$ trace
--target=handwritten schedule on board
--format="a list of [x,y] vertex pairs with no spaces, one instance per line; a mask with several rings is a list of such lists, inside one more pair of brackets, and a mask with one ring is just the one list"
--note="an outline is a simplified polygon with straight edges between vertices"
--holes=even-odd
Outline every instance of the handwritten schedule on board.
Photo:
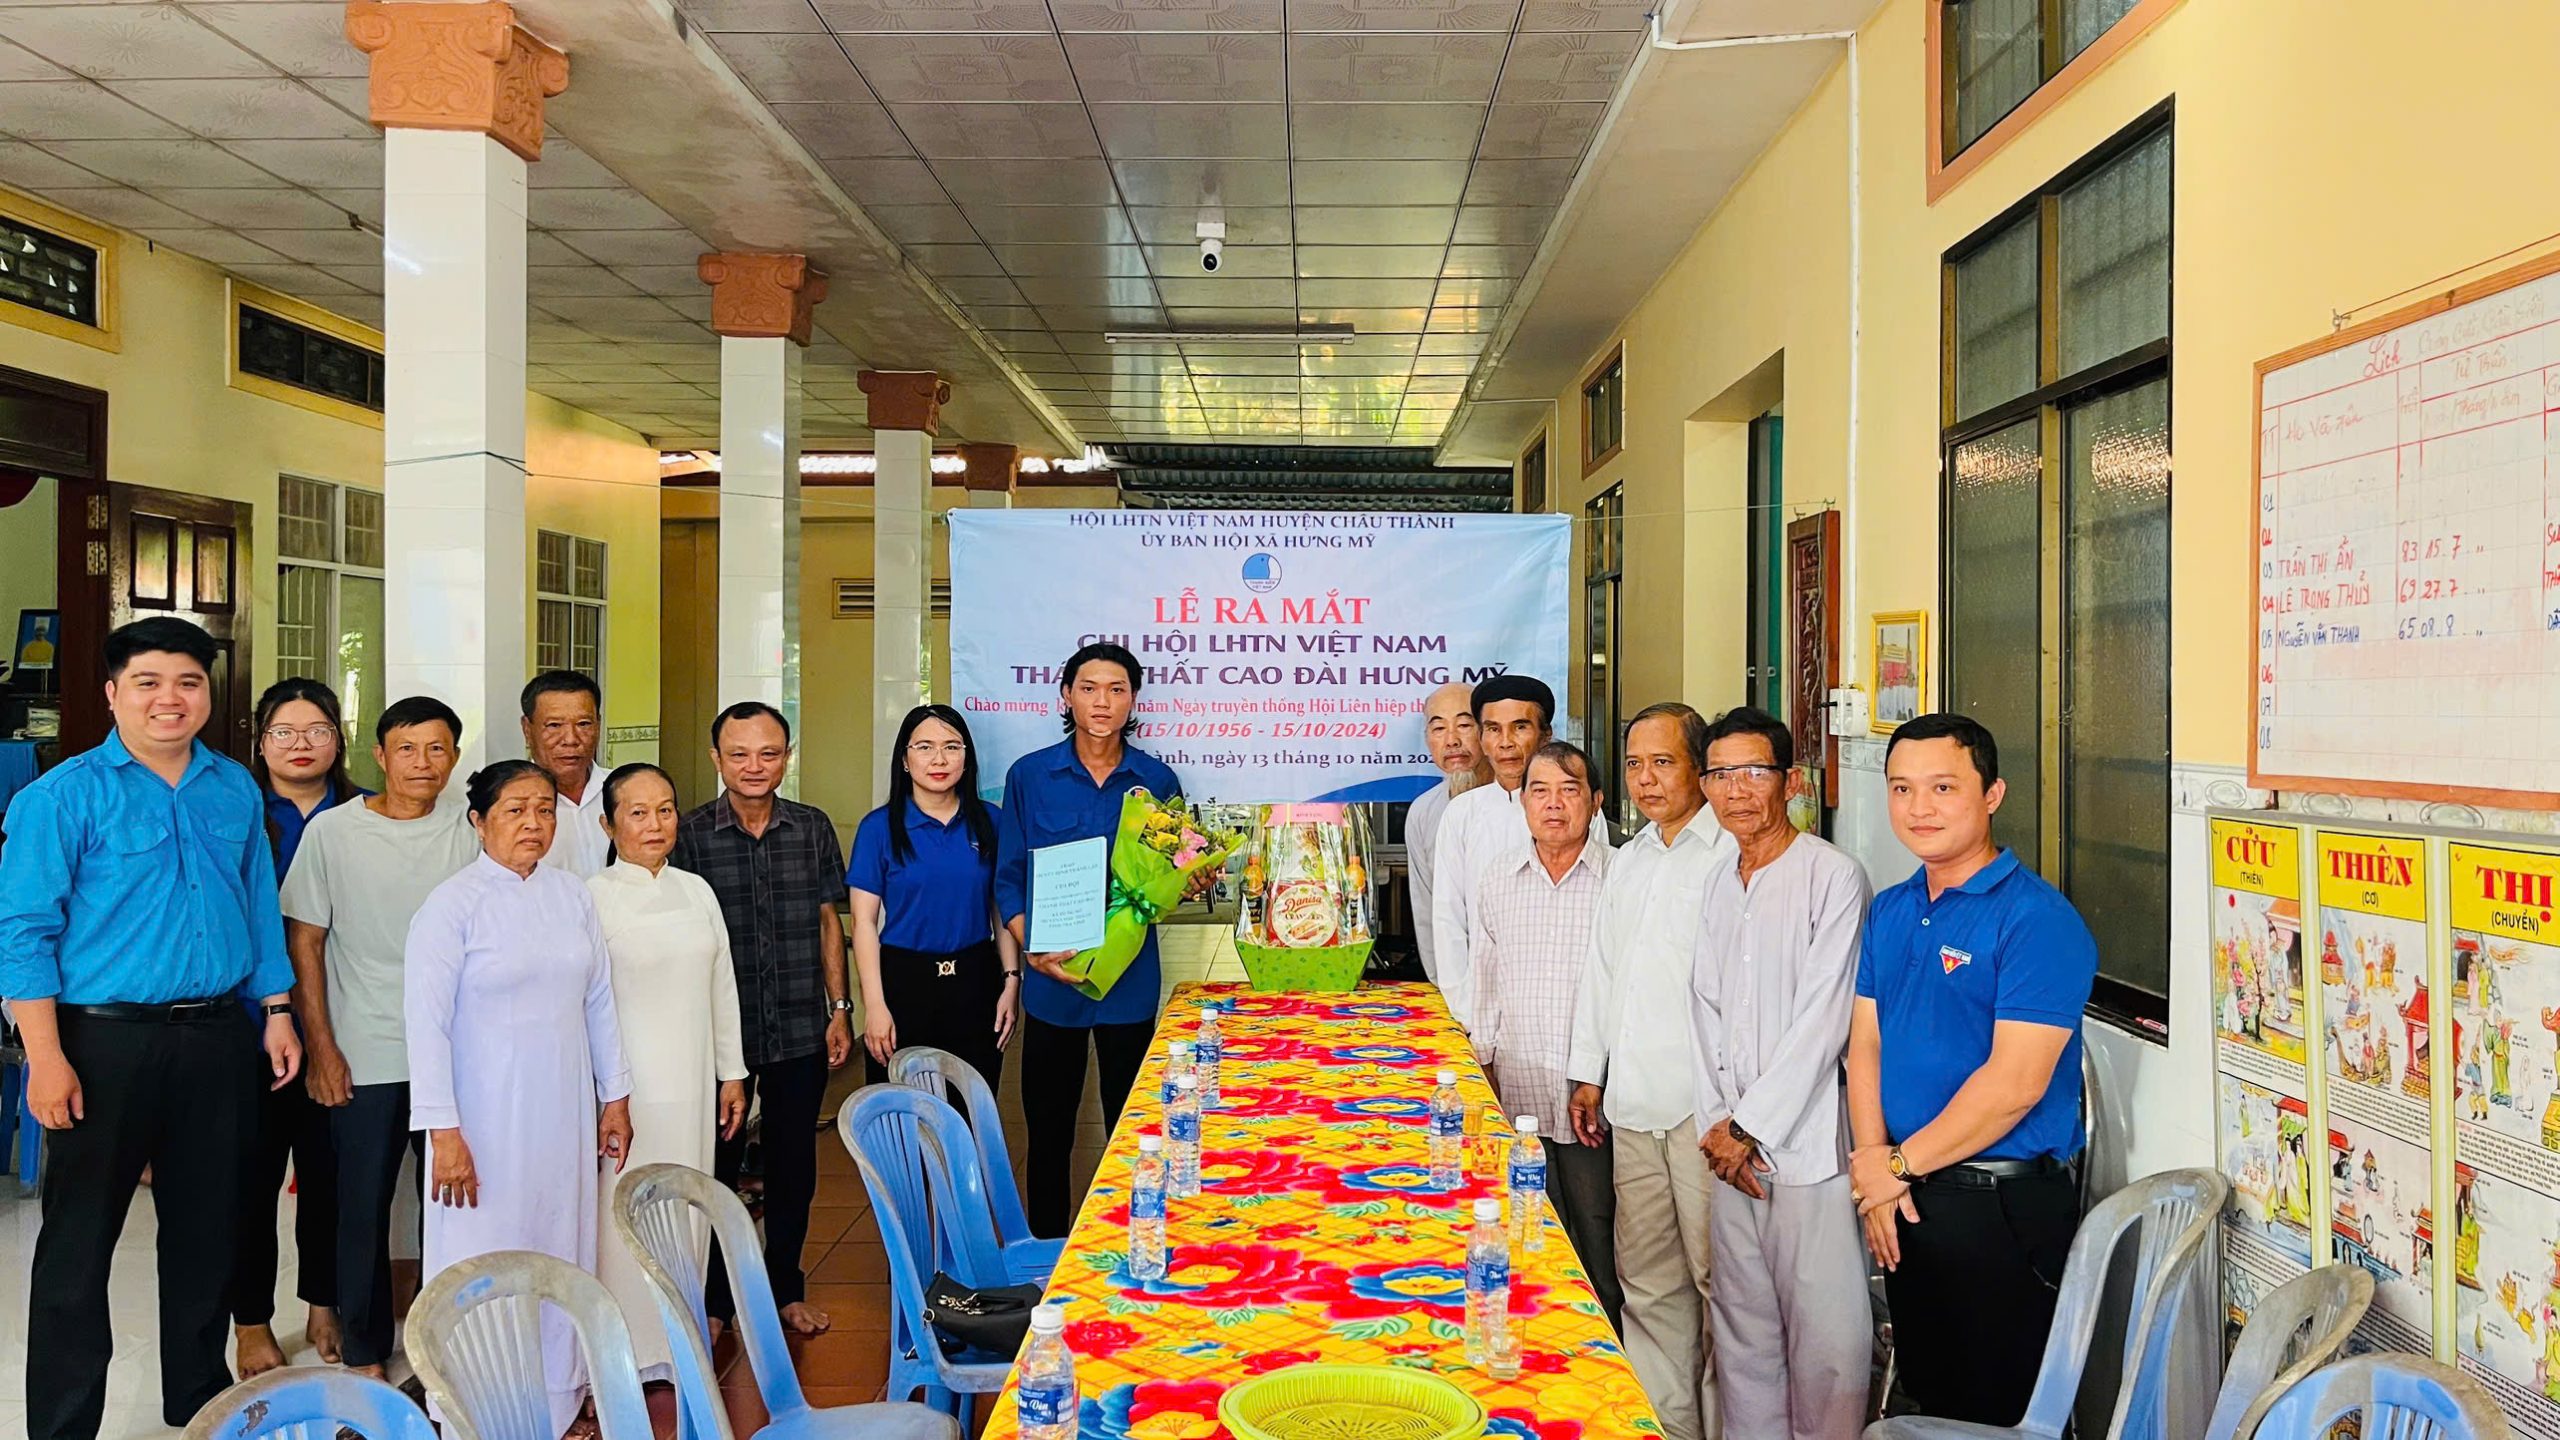
[[2340,337],[2260,366],[2253,774],[2260,784],[2535,805],[2560,794],[2560,420],[2560,274],[2525,274]]

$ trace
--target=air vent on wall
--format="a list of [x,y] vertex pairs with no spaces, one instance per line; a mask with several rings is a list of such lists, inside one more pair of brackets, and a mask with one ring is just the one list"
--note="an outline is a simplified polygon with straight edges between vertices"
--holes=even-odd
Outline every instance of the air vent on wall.
[[[838,578],[835,582],[834,617],[839,619],[870,618],[874,612],[874,582],[867,578]],[[933,615],[948,617],[951,605],[951,587],[947,580],[935,580],[930,587],[930,610]]]

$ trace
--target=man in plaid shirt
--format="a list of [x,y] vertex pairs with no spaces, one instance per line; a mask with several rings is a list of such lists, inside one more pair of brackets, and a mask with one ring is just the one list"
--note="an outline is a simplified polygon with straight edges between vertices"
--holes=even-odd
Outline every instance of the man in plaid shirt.
[[1510,1113],[1538,1117],[1549,1166],[1551,1201],[1614,1328],[1624,1303],[1615,1263],[1613,1153],[1608,1135],[1584,1144],[1568,1121],[1571,1085],[1566,1076],[1577,994],[1592,944],[1609,850],[1591,837],[1599,798],[1590,760],[1577,746],[1552,740],[1536,750],[1527,767],[1520,802],[1532,844],[1526,855],[1483,870],[1470,918],[1475,1017],[1470,1036]]

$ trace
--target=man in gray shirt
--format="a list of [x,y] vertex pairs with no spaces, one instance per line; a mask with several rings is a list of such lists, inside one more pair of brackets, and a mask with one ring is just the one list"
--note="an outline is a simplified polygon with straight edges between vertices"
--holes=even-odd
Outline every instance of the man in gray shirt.
[[1862,1430],[1871,1352],[1864,1251],[1848,1176],[1842,1073],[1869,885],[1854,858],[1788,823],[1794,742],[1786,725],[1764,712],[1746,707],[1728,712],[1709,726],[1705,777],[1708,802],[1740,851],[1710,874],[1690,985],[1700,1148],[1721,1185],[1708,1211],[1716,1278],[1708,1301],[1724,1435],[1774,1440],[1855,1440]]
[[480,848],[462,803],[442,804],[439,799],[458,759],[462,722],[445,703],[422,695],[389,705],[376,723],[376,760],[385,777],[383,793],[325,811],[311,820],[282,889],[281,904],[296,975],[294,1002],[309,1056],[305,1079],[314,1100],[330,1109],[332,1139],[339,1163],[338,1265],[344,1364],[360,1373],[383,1377],[393,1338],[389,1246],[390,1212],[404,1151],[413,1151],[403,1008],[405,941],[410,922],[431,891],[470,863]]

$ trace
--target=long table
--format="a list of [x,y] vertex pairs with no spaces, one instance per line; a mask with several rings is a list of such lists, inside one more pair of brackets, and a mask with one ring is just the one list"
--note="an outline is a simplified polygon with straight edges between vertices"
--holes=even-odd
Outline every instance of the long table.
[[[1499,1192],[1472,1140],[1464,1183],[1447,1191],[1431,1187],[1426,1121],[1437,1069],[1456,1069],[1474,1133],[1498,1100],[1433,986],[1371,985],[1346,995],[1261,994],[1236,984],[1180,985],[1047,1290],[1065,1301],[1083,1401],[1081,1440],[1215,1440],[1219,1396],[1243,1379],[1299,1363],[1389,1364],[1430,1370],[1476,1396],[1491,1417],[1486,1435],[1531,1440],[1587,1440],[1660,1435],[1659,1426],[1560,1225],[1545,1212],[1542,1251],[1515,1254],[1511,1313],[1523,1352],[1520,1377],[1501,1383],[1466,1365],[1462,1341],[1464,1253],[1472,1199]],[[1168,1202],[1168,1274],[1142,1282],[1126,1274],[1129,1178],[1140,1134],[1161,1131],[1165,1041],[1195,1033],[1202,1000],[1223,1001],[1222,1106],[1204,1117],[1203,1196]],[[986,1436],[1004,1440],[1020,1433],[1011,1382],[996,1402]]]

